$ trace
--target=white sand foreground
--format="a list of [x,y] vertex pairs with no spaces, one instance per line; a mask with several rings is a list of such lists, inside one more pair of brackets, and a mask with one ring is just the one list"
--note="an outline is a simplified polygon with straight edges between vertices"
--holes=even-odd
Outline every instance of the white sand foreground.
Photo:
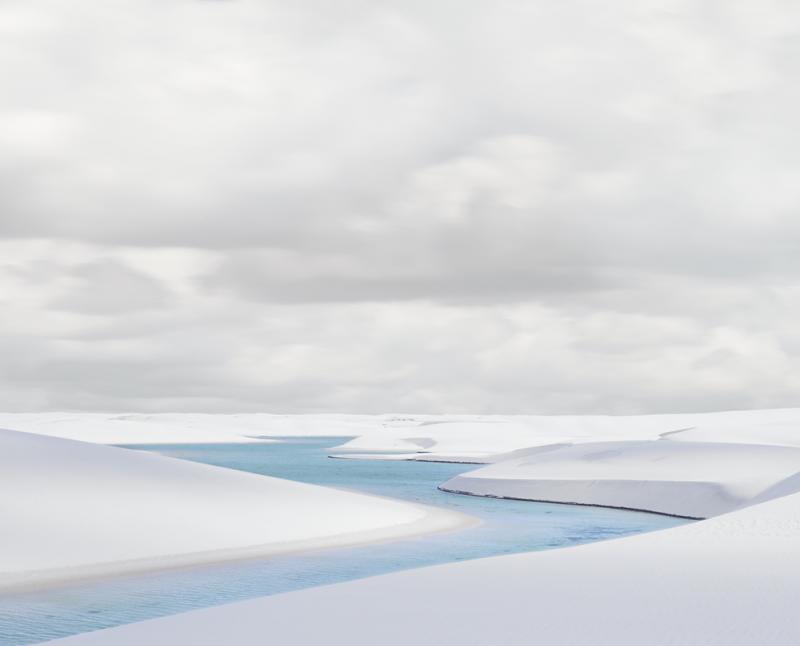
[[41,586],[83,578],[388,539],[453,528],[469,521],[462,515],[403,502],[342,491],[168,458],[148,453],[0,429],[0,591]]

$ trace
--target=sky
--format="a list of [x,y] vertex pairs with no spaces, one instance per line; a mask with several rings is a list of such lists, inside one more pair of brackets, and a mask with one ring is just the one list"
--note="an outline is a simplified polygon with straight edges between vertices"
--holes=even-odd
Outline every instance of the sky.
[[81,410],[104,411],[522,413],[649,413],[797,406],[800,397],[800,4],[787,0],[437,0],[78,0],[0,0],[0,409],[8,411]]

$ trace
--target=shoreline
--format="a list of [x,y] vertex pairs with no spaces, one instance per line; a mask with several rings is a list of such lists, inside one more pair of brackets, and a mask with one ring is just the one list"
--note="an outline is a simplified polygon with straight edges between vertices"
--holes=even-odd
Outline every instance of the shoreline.
[[454,494],[485,498],[489,498],[527,502],[557,504],[612,509],[649,514],[698,521],[706,520],[710,517],[690,516],[653,510],[649,509],[593,503],[586,503],[573,501],[536,499],[510,496],[474,493],[469,491],[446,488],[442,485],[436,487],[441,491]]
[[331,459],[363,461],[398,461],[449,464],[459,464],[468,465],[485,466],[489,462],[465,459],[447,459],[446,456],[434,456],[430,458],[424,457],[429,454],[421,453],[416,454],[406,453],[399,454],[381,453],[373,454],[355,453],[351,455],[345,454],[329,454],[327,457]]
[[[58,644],[81,646],[134,646],[144,643],[159,646],[181,643],[210,646],[220,643],[260,644],[266,631],[277,644],[293,646],[322,643],[332,635],[345,635],[349,646],[388,646],[495,643],[523,646],[529,642],[533,625],[541,642],[549,644],[615,644],[752,646],[753,642],[789,646],[799,643],[800,624],[792,621],[798,583],[795,560],[799,494],[793,494],[699,522],[652,533],[539,552],[497,556],[415,569],[206,608],[59,639]],[[307,622],[308,608],[316,608],[317,621]],[[399,608],[414,621],[397,620]],[[743,559],[750,565],[745,571],[736,567]],[[730,585],[712,585],[723,576]],[[374,622],[358,623],[366,615],[374,618]],[[441,610],[444,601],[457,611]],[[359,631],[346,630],[357,624]]]
[[[248,547],[216,550],[125,561],[120,561],[35,572],[29,576],[15,575],[0,579],[0,597],[6,597],[66,588],[73,586],[135,576],[257,560],[342,548],[347,548],[385,543],[435,534],[459,531],[480,525],[480,519],[460,512],[409,502],[407,504],[425,511],[425,516],[418,520],[403,524],[327,537],[288,541]],[[381,499],[394,500],[381,496],[362,494]]]

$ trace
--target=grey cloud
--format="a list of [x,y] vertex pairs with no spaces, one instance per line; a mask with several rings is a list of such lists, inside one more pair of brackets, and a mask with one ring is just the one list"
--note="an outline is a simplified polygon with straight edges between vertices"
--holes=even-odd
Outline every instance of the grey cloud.
[[115,259],[103,259],[73,267],[67,274],[73,280],[73,285],[51,302],[51,308],[91,314],[120,314],[138,310],[164,307],[171,302],[174,297],[156,280],[138,271]]
[[[230,2],[90,3],[79,11],[52,0],[6,0],[0,11],[0,244],[7,257],[0,261],[0,348],[7,358],[0,379],[2,407],[319,411],[623,412],[794,404],[799,383],[796,288],[800,280],[800,92],[797,87],[800,8],[782,0],[696,3],[626,0],[602,7],[578,0],[555,3],[495,2]],[[205,250],[203,263],[181,268],[178,249]]]
[[[627,190],[606,217],[624,229],[635,219],[652,224],[668,216],[708,225],[707,242],[741,217],[736,211],[748,184],[759,194],[771,188],[786,154],[797,148],[791,124],[799,101],[789,82],[794,74],[780,54],[792,33],[761,34],[765,26],[719,10],[719,26],[698,8],[665,10],[626,2],[609,9],[602,18],[577,3],[554,8],[478,2],[461,5],[457,17],[445,9],[411,3],[400,9],[389,4],[361,5],[347,22],[314,3],[289,11],[270,3],[217,5],[210,14],[193,3],[175,3],[159,10],[194,27],[189,42],[148,8],[96,23],[67,22],[54,7],[47,40],[13,39],[4,45],[13,55],[31,54],[29,66],[54,81],[34,93],[22,77],[9,79],[16,110],[45,99],[73,119],[52,119],[51,144],[20,151],[38,165],[28,172],[28,189],[4,224],[9,235],[60,235],[129,243],[222,246],[258,244],[304,249],[326,243],[353,246],[347,232],[359,222],[389,218],[386,196],[418,171],[468,152],[494,137],[519,134],[542,137],[562,148],[573,165],[567,172],[620,170],[638,173],[640,182]],[[547,217],[573,220],[572,232],[591,225],[596,195],[574,196],[574,185],[562,183],[550,187],[562,210]],[[124,48],[99,61],[94,54],[112,35],[129,44],[137,57]],[[70,29],[88,30],[87,47],[76,46]],[[754,34],[767,40],[762,48],[741,47]],[[59,192],[58,203],[38,197],[47,190]],[[496,204],[477,204],[490,216]],[[779,206],[766,203],[759,208],[773,212]],[[70,83],[54,78],[62,71]]]
[[438,260],[438,266],[422,269],[431,263],[431,258],[421,257],[401,266],[378,260],[352,268],[338,266],[337,258],[277,259],[271,252],[250,252],[231,253],[220,267],[200,283],[213,292],[235,292],[245,298],[271,303],[346,302],[396,301],[423,299],[469,305],[525,300],[548,300],[567,293],[571,296],[626,285],[626,277],[604,276],[600,270],[591,273],[581,266],[561,266],[532,258],[524,263],[510,264],[504,261],[498,266],[480,255],[470,256],[471,262],[467,263],[461,258]]

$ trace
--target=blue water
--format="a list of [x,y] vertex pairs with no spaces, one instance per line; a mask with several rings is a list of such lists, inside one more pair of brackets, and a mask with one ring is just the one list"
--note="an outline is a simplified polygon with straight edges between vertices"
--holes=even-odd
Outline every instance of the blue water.
[[157,452],[174,457],[312,483],[369,492],[457,510],[481,518],[481,526],[448,533],[381,544],[246,561],[151,574],[120,577],[110,581],[87,583],[10,597],[0,597],[0,644],[15,646],[229,602],[416,567],[489,556],[567,546],[679,525],[686,520],[636,512],[575,506],[479,498],[441,492],[435,487],[450,477],[476,467],[472,465],[390,461],[330,460],[327,449],[348,438],[313,438],[275,444],[177,445],[143,445],[132,448]]

